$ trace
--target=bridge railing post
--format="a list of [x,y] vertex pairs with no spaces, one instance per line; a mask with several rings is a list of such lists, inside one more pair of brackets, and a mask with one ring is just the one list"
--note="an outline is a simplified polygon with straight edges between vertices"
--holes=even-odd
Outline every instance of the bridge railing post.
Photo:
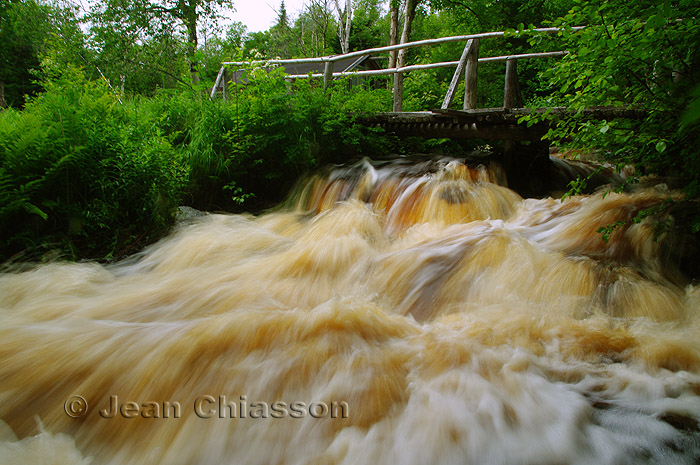
[[324,81],[323,86],[324,90],[328,88],[333,78],[333,74],[334,62],[332,61],[327,61],[325,62],[324,71]]
[[475,109],[477,106],[477,92],[478,70],[478,64],[480,43],[480,39],[475,39],[467,59],[465,74],[465,90],[463,110]]
[[393,112],[402,112],[403,92],[403,73],[399,72],[394,73],[393,94]]
[[210,99],[214,99],[215,96],[218,90],[225,75],[226,67],[222,65],[217,76],[215,83],[210,93]]
[[442,110],[448,109],[453,99],[457,89],[457,86],[465,69],[468,58],[471,54],[471,52],[475,39],[469,39],[466,44],[448,89],[445,97],[441,106]]
[[224,101],[227,101],[229,96],[229,74],[227,69],[224,69],[222,81],[221,86],[222,84],[222,97]]
[[522,107],[522,100],[518,81],[517,70],[517,59],[508,59],[506,62],[505,87],[504,88],[504,108],[508,109],[518,107]]

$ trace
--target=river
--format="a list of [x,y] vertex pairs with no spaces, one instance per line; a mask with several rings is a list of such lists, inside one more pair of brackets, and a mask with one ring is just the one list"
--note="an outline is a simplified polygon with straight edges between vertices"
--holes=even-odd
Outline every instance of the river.
[[0,276],[0,463],[190,464],[572,464],[699,463],[700,444],[700,290],[685,279],[676,266],[684,246],[670,233],[655,237],[655,218],[623,224],[604,242],[598,230],[679,195],[658,185],[626,193],[602,192],[565,199],[524,199],[507,187],[502,170],[493,162],[471,167],[450,159],[436,162],[364,162],[311,176],[280,209],[261,215],[190,215],[170,236],[137,255],[116,264],[52,263]]

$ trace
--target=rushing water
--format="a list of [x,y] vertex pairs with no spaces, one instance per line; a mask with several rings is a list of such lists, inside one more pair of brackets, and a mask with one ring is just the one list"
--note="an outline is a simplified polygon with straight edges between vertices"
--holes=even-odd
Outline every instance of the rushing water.
[[605,244],[596,229],[629,218],[674,194],[658,188],[631,194],[599,194],[566,199],[523,199],[507,188],[498,165],[470,168],[455,160],[438,163],[373,165],[367,162],[314,177],[300,187],[287,208],[257,217],[242,215],[206,215],[185,220],[175,233],[138,256],[116,265],[52,264],[0,276],[0,419],[0,463],[47,463],[147,464],[554,464],[698,463],[700,452],[700,290],[685,284],[673,261],[683,252],[671,236],[655,239],[652,219],[618,228]]

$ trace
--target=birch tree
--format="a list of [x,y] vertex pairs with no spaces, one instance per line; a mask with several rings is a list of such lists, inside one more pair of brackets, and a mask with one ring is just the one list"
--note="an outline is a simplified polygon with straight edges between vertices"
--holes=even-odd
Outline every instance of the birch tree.
[[340,0],[335,0],[335,7],[338,17],[338,35],[342,53],[345,54],[349,52],[349,46],[351,29],[352,19],[352,0],[345,0],[345,8],[341,9]]
[[[390,7],[389,11],[390,17],[390,36],[389,45],[396,45],[398,38],[398,32],[399,12],[400,0],[390,0]],[[392,68],[396,66],[397,55],[397,51],[391,51],[390,54],[389,68]]]
[[[410,34],[414,18],[418,0],[406,0],[404,15],[404,21],[400,43],[405,43],[409,42]],[[403,96],[403,73],[395,73],[394,78],[394,111],[398,112],[402,110]],[[402,49],[398,51],[396,62],[396,67],[399,68],[405,66],[405,61],[406,49]]]

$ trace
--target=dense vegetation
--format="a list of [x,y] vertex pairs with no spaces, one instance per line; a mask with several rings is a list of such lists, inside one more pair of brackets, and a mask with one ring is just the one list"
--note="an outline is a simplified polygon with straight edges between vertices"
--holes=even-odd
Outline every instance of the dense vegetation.
[[[318,82],[300,81],[289,85],[281,71],[254,70],[245,85],[233,85],[228,101],[207,98],[222,60],[323,55],[390,44],[394,30],[415,10],[415,20],[402,24],[412,40],[467,33],[556,25],[564,28],[559,37],[518,34],[482,43],[481,56],[565,49],[573,51],[564,60],[531,60],[518,66],[526,106],[565,105],[575,110],[594,105],[628,104],[650,112],[642,119],[593,123],[576,116],[562,121],[548,136],[556,142],[595,152],[614,164],[636,163],[640,172],[680,176],[693,207],[700,192],[698,147],[700,103],[699,72],[700,29],[693,0],[654,2],[543,0],[457,1],[311,0],[296,19],[290,16],[281,2],[276,23],[267,31],[248,34],[241,23],[221,23],[221,15],[236,0],[103,0],[86,12],[66,0],[12,0],[0,3],[0,243],[0,259],[32,260],[56,257],[114,259],[125,255],[160,237],[171,226],[178,204],[213,211],[260,210],[277,203],[299,175],[326,163],[389,151],[408,150],[410,145],[382,137],[353,123],[358,114],[391,109],[390,79],[362,87],[339,82],[324,91]],[[423,110],[439,106],[453,70],[445,69],[409,74],[405,79],[404,110]],[[503,65],[486,64],[479,69],[480,106],[502,105]],[[456,60],[463,44],[448,44],[408,51],[407,62],[414,63]],[[698,230],[700,214],[690,212],[688,223]],[[566,27],[583,24],[589,27],[577,33]]]
[[[661,2],[645,0],[630,3],[621,9],[615,2],[579,2],[565,15],[552,23],[562,29],[561,36],[571,53],[557,62],[542,75],[553,84],[554,94],[536,103],[547,106],[565,105],[575,113],[570,117],[560,120],[547,136],[555,143],[597,153],[598,158],[618,166],[635,165],[637,178],[649,174],[669,176],[673,187],[682,187],[688,200],[681,205],[669,204],[665,207],[677,209],[677,216],[683,215],[694,233],[700,232],[700,211],[697,200],[700,196],[700,128],[698,124],[700,87],[700,22],[697,17],[700,10],[695,0],[665,1]],[[637,117],[595,121],[586,120],[583,110],[598,106],[627,107],[641,112]],[[530,40],[533,44],[552,39],[533,35]],[[575,32],[570,26],[586,24],[586,28]]]
[[233,102],[211,101],[200,92],[160,90],[153,97],[120,99],[102,82],[88,81],[79,69],[70,68],[44,82],[43,92],[30,99],[22,111],[7,109],[0,120],[0,214],[5,258],[25,249],[25,258],[51,251],[72,257],[101,257],[109,259],[131,252],[159,236],[171,223],[178,204],[209,210],[234,210],[246,201],[246,209],[268,207],[281,197],[299,175],[313,167],[373,151],[372,140],[352,122],[353,115],[386,107],[387,91],[357,92],[339,84],[326,93],[304,81],[295,87],[295,93],[288,92],[282,73],[259,71],[250,85],[236,88]]

